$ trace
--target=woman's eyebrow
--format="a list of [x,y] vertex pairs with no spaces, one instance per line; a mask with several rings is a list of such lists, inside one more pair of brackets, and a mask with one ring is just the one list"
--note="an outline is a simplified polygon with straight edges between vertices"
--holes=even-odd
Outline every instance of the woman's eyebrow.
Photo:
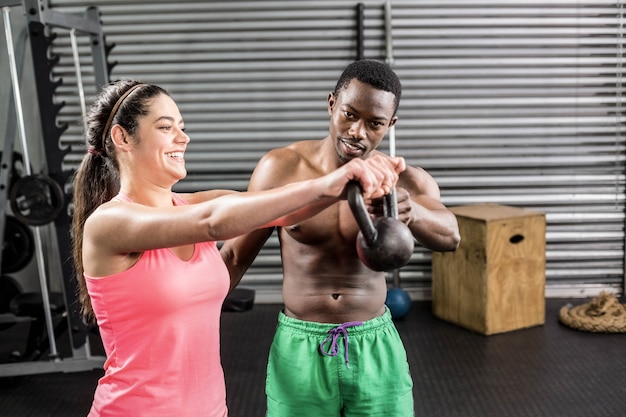
[[[160,121],[164,120],[174,123],[176,122],[175,118],[170,116],[160,116],[153,122],[157,123]],[[177,123],[180,124],[184,124],[184,123],[183,119],[179,119],[181,120]]]

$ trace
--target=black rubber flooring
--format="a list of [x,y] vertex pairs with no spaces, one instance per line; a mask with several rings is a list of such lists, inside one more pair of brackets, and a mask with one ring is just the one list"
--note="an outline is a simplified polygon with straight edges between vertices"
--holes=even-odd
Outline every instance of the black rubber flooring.
[[[438,417],[626,417],[626,335],[586,333],[568,328],[558,323],[558,309],[569,302],[578,305],[589,300],[549,299],[546,303],[546,325],[489,336],[478,334],[435,318],[429,302],[415,302],[405,319],[396,323],[406,347],[413,376],[416,416]],[[222,359],[226,378],[230,417],[263,417],[265,408],[264,383],[267,355],[280,305],[255,305],[251,311],[240,313],[224,313],[222,321]],[[86,416],[101,370],[88,372],[43,374],[0,379],[0,417],[71,417]],[[3,359],[12,350],[19,349],[27,329],[14,328],[0,331],[0,354]],[[92,336],[92,353],[102,353],[97,336]]]

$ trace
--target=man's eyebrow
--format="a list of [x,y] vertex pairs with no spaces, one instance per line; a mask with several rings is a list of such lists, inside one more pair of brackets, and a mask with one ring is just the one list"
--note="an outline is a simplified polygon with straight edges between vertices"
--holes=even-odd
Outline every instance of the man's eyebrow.
[[[382,116],[375,116],[368,119],[371,120],[376,120],[385,121],[389,120],[386,117]],[[350,111],[358,114],[359,112],[353,107],[349,104],[345,103],[344,106]]]

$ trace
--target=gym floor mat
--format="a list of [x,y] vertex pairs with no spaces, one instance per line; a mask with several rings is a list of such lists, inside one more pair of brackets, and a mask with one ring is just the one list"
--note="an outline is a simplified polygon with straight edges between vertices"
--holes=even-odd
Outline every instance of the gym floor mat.
[[[558,311],[564,304],[583,304],[586,299],[547,299],[545,325],[489,336],[478,334],[436,318],[431,314],[431,303],[426,301],[414,302],[407,316],[396,324],[405,344],[413,376],[416,416],[439,417],[620,417],[626,415],[626,334],[594,334],[571,329],[558,322]],[[264,386],[266,361],[280,305],[256,304],[251,311],[222,314],[222,360],[225,373],[230,417],[263,417],[265,410]],[[86,416],[95,387],[102,370],[78,373],[29,375],[9,380],[0,378],[0,417]],[[0,332],[0,354],[3,359],[27,333],[17,325]],[[91,335],[92,354],[103,354],[96,335]],[[66,349],[59,340],[59,351]]]

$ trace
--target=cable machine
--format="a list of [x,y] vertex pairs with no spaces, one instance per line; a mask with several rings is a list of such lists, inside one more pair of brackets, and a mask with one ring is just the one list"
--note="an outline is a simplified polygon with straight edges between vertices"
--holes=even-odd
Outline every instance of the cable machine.
[[[67,125],[58,126],[57,116],[64,103],[55,104],[53,99],[56,89],[62,84],[62,80],[52,81],[51,69],[58,61],[57,57],[50,57],[49,50],[55,35],[50,32],[52,28],[70,29],[74,61],[83,117],[85,110],[84,97],[77,45],[75,37],[76,32],[89,36],[95,81],[98,89],[108,83],[111,66],[107,63],[107,57],[112,47],[107,47],[100,23],[98,7],[89,7],[84,14],[59,13],[51,9],[41,0],[0,0],[5,29],[11,75],[13,102],[9,104],[9,116],[14,115],[17,122],[17,132],[22,144],[25,176],[16,181],[13,177],[14,155],[13,149],[14,133],[8,128],[0,163],[0,236],[4,236],[8,226],[6,209],[8,203],[17,217],[25,223],[33,234],[41,292],[34,294],[20,294],[11,300],[11,309],[17,316],[30,314],[30,310],[42,311],[43,317],[39,317],[40,325],[45,324],[49,351],[49,360],[28,360],[14,363],[0,364],[0,376],[12,376],[53,372],[76,372],[101,368],[105,358],[92,356],[89,347],[88,333],[92,329],[83,322],[76,296],[77,292],[73,269],[70,231],[71,223],[68,184],[73,172],[63,169],[63,159],[71,150],[60,146],[60,135],[67,129]],[[24,124],[24,117],[20,91],[18,59],[12,37],[10,14],[11,7],[22,6],[27,22],[27,39],[31,50],[47,172],[36,174],[32,172]],[[48,290],[46,255],[41,239],[40,226],[54,223],[57,248],[61,260],[59,273],[62,277],[63,292],[58,303]],[[56,347],[53,314],[55,310],[63,311],[65,319],[60,322],[68,331],[72,352],[71,358],[61,358]],[[21,53],[23,48],[18,48],[17,53]]]

